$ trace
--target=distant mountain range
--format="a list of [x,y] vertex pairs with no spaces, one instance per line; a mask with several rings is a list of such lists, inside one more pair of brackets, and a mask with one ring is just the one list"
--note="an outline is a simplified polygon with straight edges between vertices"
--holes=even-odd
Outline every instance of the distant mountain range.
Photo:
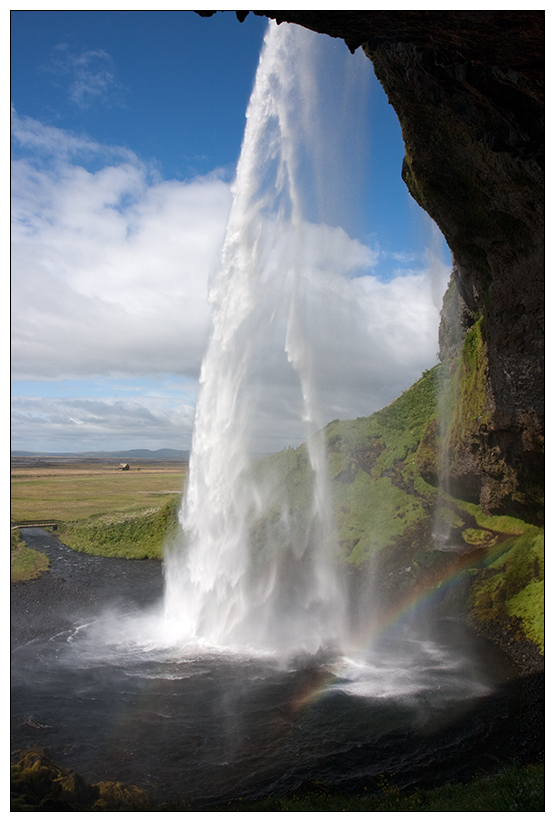
[[190,451],[186,450],[181,450],[166,448],[153,451],[148,449],[136,449],[116,451],[61,452],[40,452],[16,450],[10,452],[12,457],[54,457],[98,459],[116,459],[120,460],[141,459],[170,460],[182,461],[188,460]]

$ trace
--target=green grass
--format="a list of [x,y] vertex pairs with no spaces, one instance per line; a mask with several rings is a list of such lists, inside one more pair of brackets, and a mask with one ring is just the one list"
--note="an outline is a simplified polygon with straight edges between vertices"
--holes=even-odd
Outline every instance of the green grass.
[[55,472],[49,475],[35,475],[17,474],[12,477],[11,489],[12,521],[29,520],[48,517],[65,521],[75,521],[96,515],[122,511],[142,506],[147,507],[164,502],[168,496],[183,492],[185,473],[181,470],[154,473],[146,470],[126,472],[114,470],[110,472],[79,474],[75,473]]
[[25,581],[39,577],[43,573],[47,571],[49,567],[49,559],[42,553],[27,547],[21,538],[20,533],[18,529],[12,529],[10,536],[11,581],[11,583]]
[[126,472],[116,470],[113,466],[96,466],[92,468],[86,464],[67,467],[63,465],[32,469],[17,469],[12,472],[11,495],[11,521],[30,520],[48,517],[62,521],[57,534],[63,542],[76,550],[102,556],[162,559],[164,539],[177,527],[176,512],[185,483],[186,471],[169,465],[148,466]]
[[[393,403],[369,417],[348,421],[334,420],[323,429],[328,456],[330,486],[340,549],[339,561],[345,561],[358,568],[371,560],[376,553],[396,544],[400,536],[426,518],[430,502],[435,498],[436,490],[427,484],[418,473],[415,455],[429,418],[434,411],[442,366],[424,373],[421,379]],[[257,468],[257,476],[267,484],[277,488],[287,501],[289,521],[309,523],[312,498],[313,475],[308,456],[307,447],[303,445],[296,450],[288,449],[263,461]],[[266,522],[260,525],[258,530],[264,532]]]
[[172,538],[178,527],[177,512],[182,496],[175,494],[160,505],[115,512],[91,517],[62,525],[59,530],[60,539],[67,545],[75,550],[99,556],[114,557],[122,557],[128,559],[163,559],[164,543]]
[[377,552],[395,544],[400,536],[426,518],[430,503],[435,497],[436,491],[421,478],[416,463],[416,453],[430,417],[435,411],[442,367],[438,366],[424,374],[412,387],[387,407],[369,417],[351,421],[331,423],[326,429],[330,462],[333,498],[340,538],[347,553],[347,560],[358,568]]
[[525,533],[512,537],[490,551],[482,564],[483,568],[476,572],[471,594],[471,608],[476,618],[482,621],[504,624],[511,618],[516,618],[519,622],[519,633],[526,639],[534,643],[544,654],[544,529],[529,526]]

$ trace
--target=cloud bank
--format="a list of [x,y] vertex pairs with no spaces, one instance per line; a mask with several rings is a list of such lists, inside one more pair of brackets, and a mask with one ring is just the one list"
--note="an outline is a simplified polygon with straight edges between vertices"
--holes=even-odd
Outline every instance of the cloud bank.
[[[130,447],[189,447],[194,409],[195,387],[210,328],[209,285],[217,269],[231,201],[230,186],[216,174],[188,181],[164,180],[126,148],[106,146],[14,114],[12,257],[12,375],[14,379],[14,447],[29,450],[87,450]],[[391,260],[386,278],[378,249],[365,247],[337,228],[318,226],[310,229],[320,253],[304,275],[303,310],[306,314],[315,378],[320,387],[323,420],[368,415],[394,398],[435,362],[439,305],[448,277],[447,268],[436,260]],[[260,351],[258,377],[260,451],[274,450],[302,440],[303,432],[296,419],[299,392],[281,343],[283,331],[276,322],[266,349]],[[86,396],[83,380],[136,380],[134,397]],[[139,391],[143,380],[167,382],[168,378],[184,381],[188,388],[182,395],[160,391],[158,397]],[[81,394],[71,396],[56,390],[57,380],[79,379]],[[50,384],[52,389],[22,396],[16,381]],[[356,259],[355,271],[345,263]],[[380,260],[380,278],[374,273]]]
[[110,152],[87,141],[28,121],[17,121],[15,135],[22,146],[42,147],[41,157],[19,157],[13,162],[12,281],[13,318],[12,333],[12,370],[15,379],[54,379],[100,375],[142,375],[171,373],[196,377],[208,330],[207,282],[217,264],[231,200],[228,185],[217,178],[184,182],[159,180],[133,154],[113,151],[112,162],[92,171],[75,161],[78,157],[87,162],[101,160]]

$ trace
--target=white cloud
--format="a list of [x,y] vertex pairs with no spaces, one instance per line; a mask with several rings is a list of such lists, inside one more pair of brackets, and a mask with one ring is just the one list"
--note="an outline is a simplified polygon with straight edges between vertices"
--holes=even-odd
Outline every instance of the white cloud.
[[11,130],[15,152],[19,149],[32,153],[33,163],[36,165],[39,158],[49,157],[50,162],[56,163],[79,157],[88,159],[95,158],[120,161],[124,159],[140,166],[140,161],[134,153],[127,148],[102,144],[90,139],[87,135],[77,135],[69,131],[46,125],[32,118],[25,116],[20,116],[12,106],[11,117]]
[[[217,268],[231,199],[229,186],[215,176],[184,182],[162,180],[129,150],[106,146],[14,114],[12,313],[12,374],[18,380],[90,379],[95,377],[163,380],[196,380],[209,329],[208,285]],[[301,357],[308,357],[321,404],[321,421],[367,415],[394,399],[436,361],[439,304],[448,276],[448,268],[432,260],[419,262],[396,254],[386,281],[371,274],[380,260],[380,277],[387,262],[380,253],[348,237],[342,229],[305,224],[304,271],[297,285],[297,307],[304,319]],[[189,391],[182,400],[149,391],[125,400],[112,397],[14,397],[14,449],[86,450],[142,447],[189,447],[194,403]],[[306,433],[298,418],[301,406],[298,377],[288,362],[284,347],[288,319],[287,272],[295,246],[285,231],[281,237],[281,251],[268,241],[268,271],[256,297],[260,304],[242,331],[253,352],[253,376],[248,386],[248,398],[258,409],[252,427],[258,451],[276,450],[302,441]]]
[[92,50],[84,50],[78,53],[73,53],[67,44],[63,43],[56,46],[48,63],[42,66],[41,70],[64,80],[67,84],[68,100],[82,110],[89,108],[94,103],[101,103],[107,106],[121,103],[121,92],[125,90],[121,83],[116,79],[114,63],[110,55],[102,49]]
[[144,397],[125,400],[110,398],[73,398],[69,399],[53,398],[30,398],[14,397],[12,401],[12,450],[63,451],[116,450],[145,447],[152,450],[168,447],[182,449],[190,447],[190,437],[194,415],[194,406],[186,403],[170,402],[166,399]]
[[389,403],[436,362],[439,295],[444,290],[450,270],[434,261],[431,252],[428,268],[397,273],[386,283],[371,273],[378,260],[375,252],[349,237],[341,228],[304,224],[293,229],[261,221],[254,231],[258,254],[249,258],[250,247],[238,245],[237,252],[248,265],[242,276],[234,279],[238,286],[227,291],[225,274],[214,290],[216,341],[210,348],[204,366],[205,381],[212,386],[204,402],[221,417],[221,422],[246,439],[253,452],[266,452],[301,443],[310,432],[335,418],[365,416]]
[[[132,157],[92,171],[67,161],[67,143],[76,152],[79,147],[66,136],[48,128],[42,148],[53,153],[53,159],[45,165],[24,157],[13,161],[12,301],[13,373],[19,379],[79,377],[101,374],[197,374],[206,340],[209,319],[206,295],[209,275],[216,267],[230,203],[229,186],[214,177],[182,182],[153,179],[144,165]],[[26,131],[40,138],[41,131],[38,125]],[[94,145],[84,143],[86,152],[94,152]]]

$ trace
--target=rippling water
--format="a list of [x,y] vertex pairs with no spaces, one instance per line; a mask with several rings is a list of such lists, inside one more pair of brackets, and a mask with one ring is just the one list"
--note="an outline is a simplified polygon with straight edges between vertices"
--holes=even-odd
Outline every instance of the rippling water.
[[285,791],[313,779],[349,790],[370,788],[381,773],[402,774],[402,784],[451,777],[474,767],[507,706],[495,701],[495,691],[510,675],[505,663],[492,650],[471,652],[461,627],[451,620],[438,621],[434,635],[423,637],[408,623],[370,649],[360,649],[351,658],[326,655],[279,660],[274,655],[191,644],[176,645],[164,638],[161,611],[162,582],[160,564],[96,558],[74,553],[43,531],[24,531],[28,543],[51,554],[52,574],[14,589],[12,748],[38,744],[48,747],[54,758],[82,773],[88,781],[119,780],[137,784],[159,797],[189,799],[199,807],[218,798],[251,797]]

